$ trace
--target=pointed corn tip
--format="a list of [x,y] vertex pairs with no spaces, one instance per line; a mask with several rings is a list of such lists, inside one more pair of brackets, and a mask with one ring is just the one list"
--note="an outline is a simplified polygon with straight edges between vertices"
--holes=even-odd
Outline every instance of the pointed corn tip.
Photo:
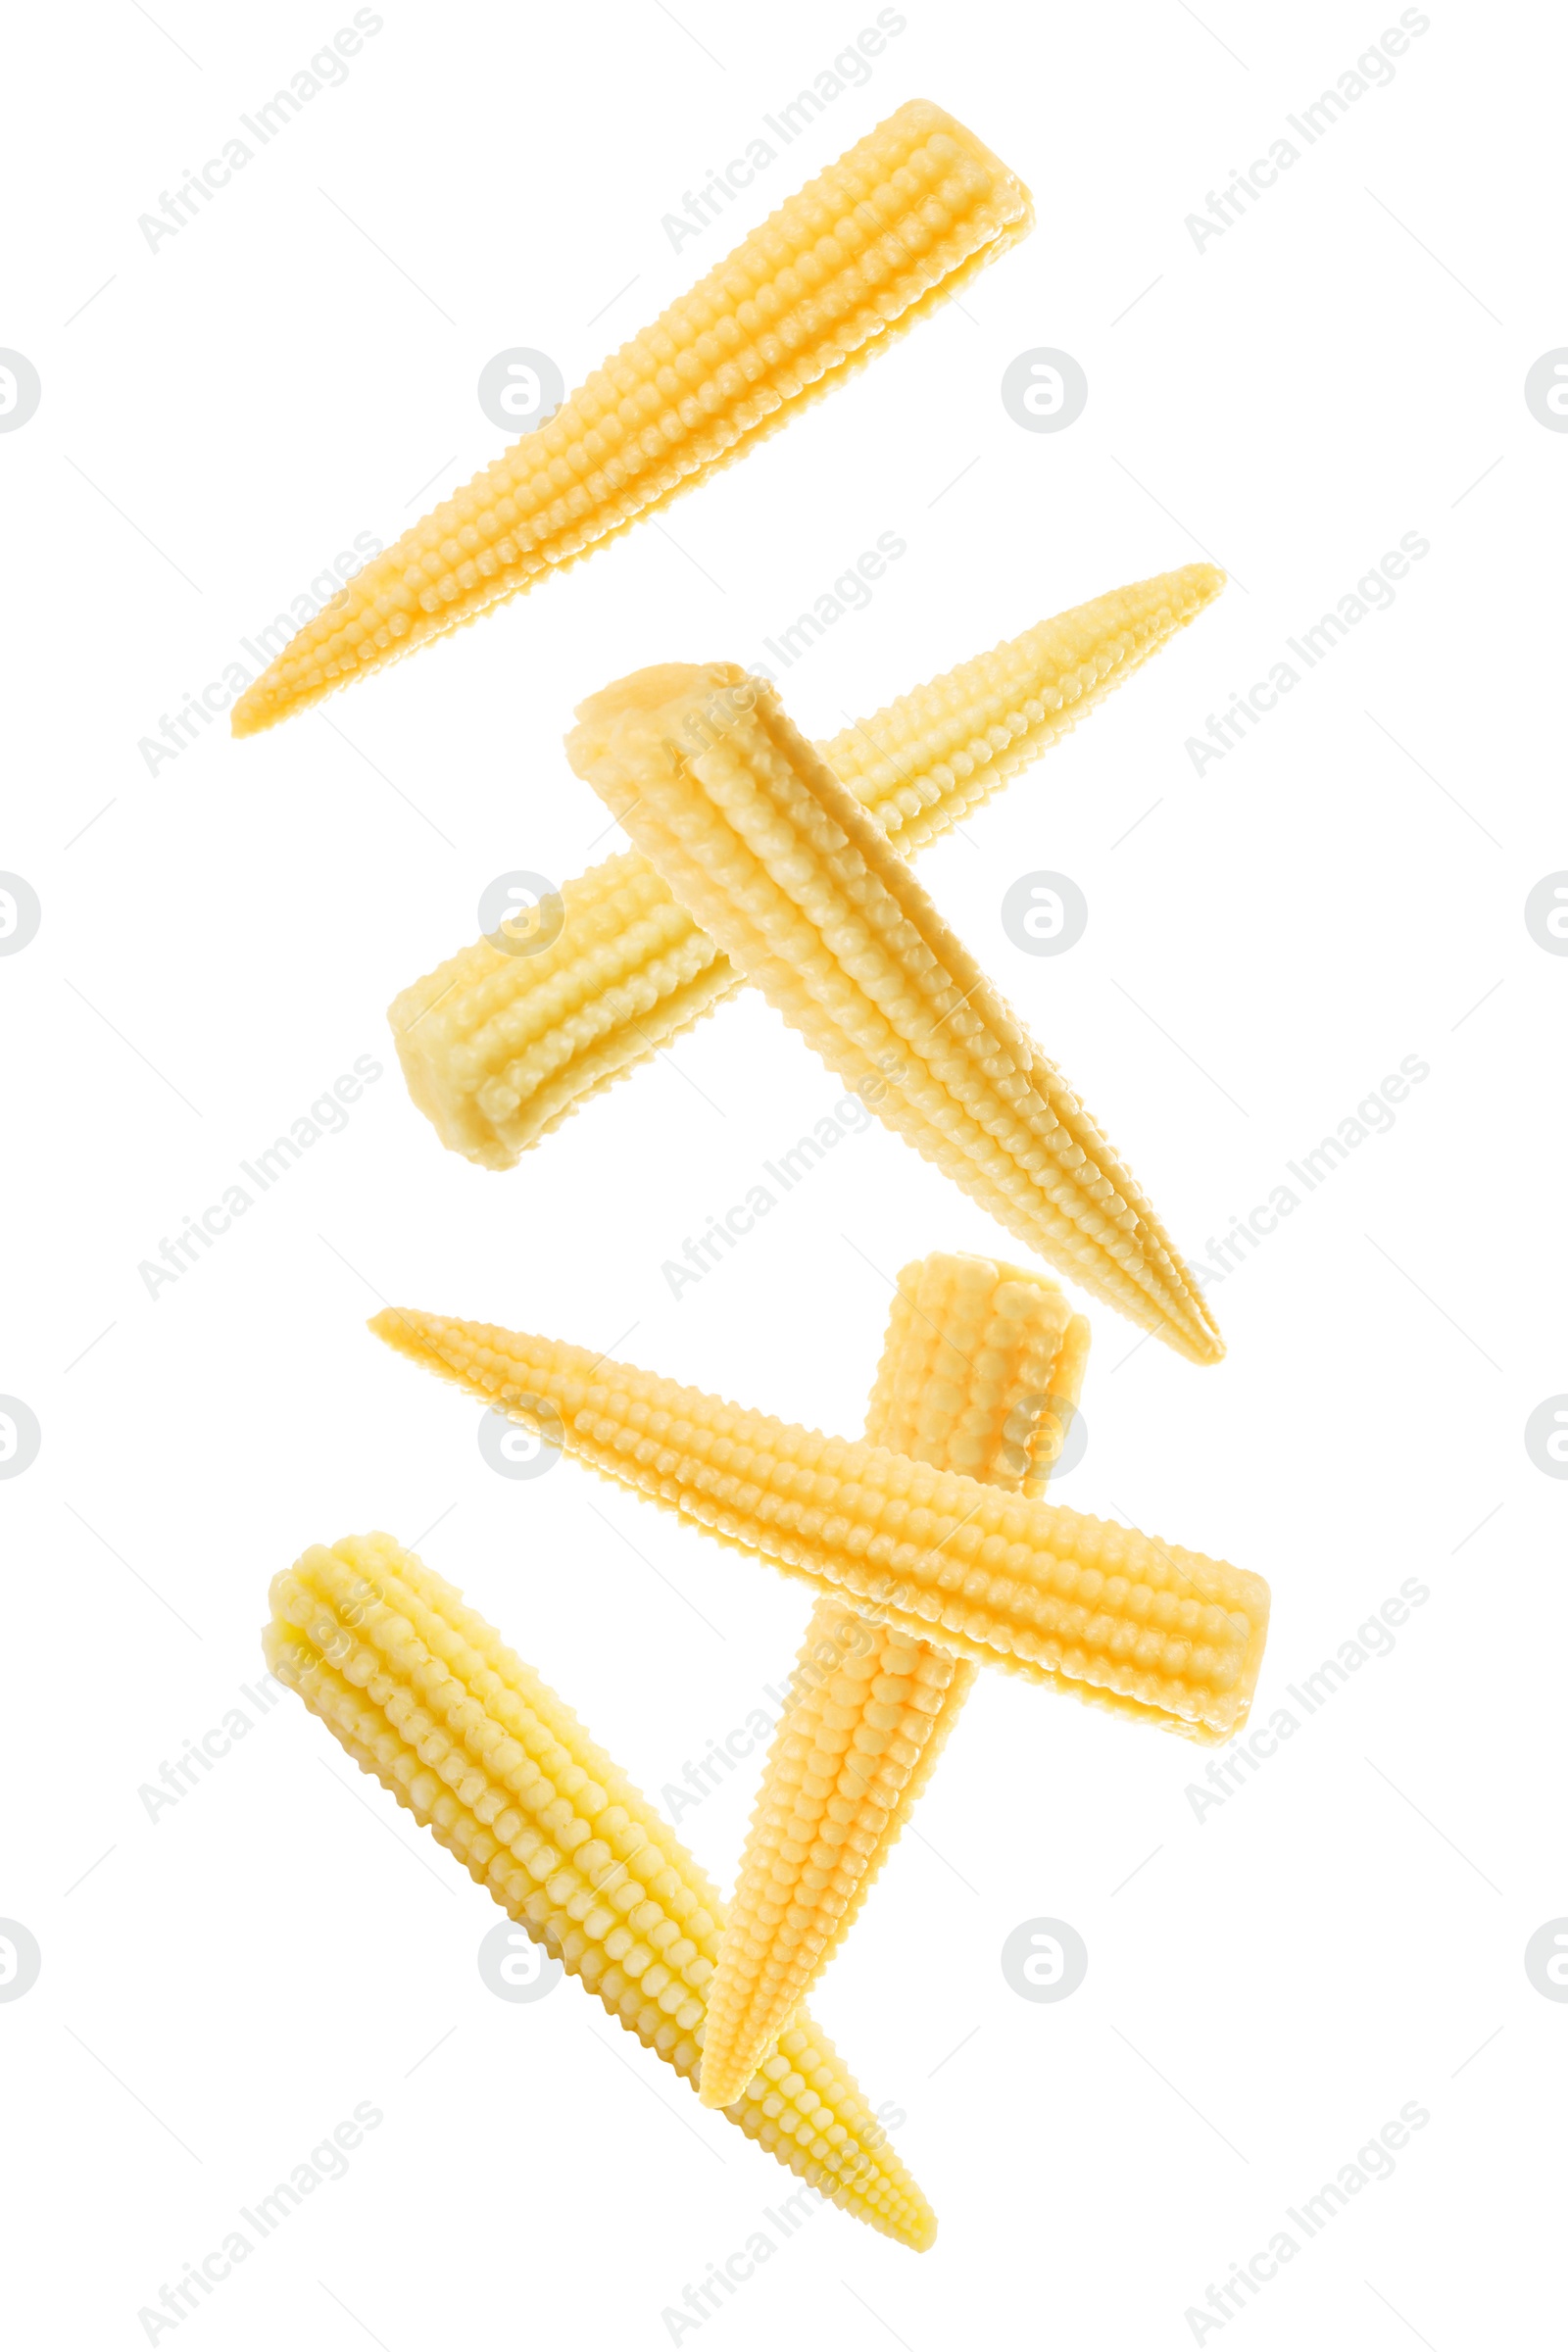
[[1219,1364],[1228,1354],[1227,1344],[1217,1329],[1210,1322],[1203,1346],[1186,1339],[1186,1335],[1172,1338],[1172,1344],[1189,1355],[1191,1361],[1202,1366]]
[[433,1328],[439,1320],[419,1310],[389,1307],[368,1319],[367,1328],[396,1352],[413,1359],[427,1363],[433,1353],[439,1353],[433,1339]]
[[368,1321],[367,1328],[376,1337],[399,1351],[410,1353],[422,1349],[427,1344],[431,1325],[436,1320],[421,1310],[394,1307],[383,1308]]

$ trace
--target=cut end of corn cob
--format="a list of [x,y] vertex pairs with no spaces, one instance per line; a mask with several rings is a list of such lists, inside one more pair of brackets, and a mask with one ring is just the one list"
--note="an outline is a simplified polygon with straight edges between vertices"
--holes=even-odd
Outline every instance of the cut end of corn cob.
[[570,564],[753,446],[907,328],[1028,230],[1033,217],[1028,191],[972,133],[929,101],[910,101],[796,194],[698,284],[603,366],[557,412],[370,563],[308,623],[233,708],[234,735],[254,733]]
[[935,1468],[956,1471],[1002,1490],[1035,1497],[1044,1493],[1079,1400],[1088,1357],[1091,1330],[1054,1281],[1035,1271],[964,1253],[935,1252],[901,1272],[867,1416],[866,1440]]
[[1215,1362],[1225,1351],[1211,1313],[1146,1197],[1058,1071],[1044,1057],[866,811],[787,718],[772,688],[730,663],[662,664],[623,678],[580,706],[567,755],[695,920],[865,1105],[1039,1254],[1195,1362]]
[[[834,1599],[817,1602],[770,1751],[709,1996],[702,2097],[718,2107],[746,2081],[845,1938],[947,1740],[977,1669],[939,1645],[891,1629]],[[1038,1494],[1044,1486],[1078,1399],[1088,1348],[1088,1325],[1050,1279],[969,1254],[935,1253],[901,1273],[866,1422],[865,1439],[937,1468],[961,1471],[1004,1492]]]
[[[594,1741],[571,1711],[455,1591],[386,1534],[313,1547],[272,1584],[264,1648],[270,1673],[298,1693],[353,1757],[454,1854],[479,1886],[602,2002],[612,2017],[694,2085],[700,2078],[706,2001],[723,1916],[717,1894],[671,1829]],[[880,2231],[918,2251],[934,2241],[936,2220],[831,2044],[801,2009],[771,2055],[724,2108],[730,2120],[820,2193]]]
[[[613,857],[562,888],[564,921],[558,939],[537,955],[514,956],[483,937],[399,994],[387,1012],[411,1097],[447,1146],[486,1168],[504,1168],[598,1093],[668,1045],[744,985],[742,977],[637,851]],[[907,857],[942,835],[1031,763],[1213,599],[1224,577],[1212,564],[1194,564],[1112,592],[1047,620],[919,687],[817,747],[827,764]]]
[[685,1516],[717,1540],[875,1614],[891,1628],[1207,1743],[1227,1740],[1246,1720],[1263,1652],[1270,1599],[1265,1582],[1227,1563],[1063,1507],[1007,1494],[875,1446],[821,1436],[564,1343],[409,1309],[387,1308],[368,1327],[397,1350],[528,1426],[538,1427],[541,1402],[555,1408],[549,1436],[603,1476]]

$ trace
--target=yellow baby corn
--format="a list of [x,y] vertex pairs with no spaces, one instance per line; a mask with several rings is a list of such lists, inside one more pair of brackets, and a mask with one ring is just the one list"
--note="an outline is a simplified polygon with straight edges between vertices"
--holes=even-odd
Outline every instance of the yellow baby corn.
[[[448,1147],[490,1168],[506,1167],[593,1095],[639,1065],[746,983],[637,851],[612,858],[563,887],[564,922],[556,939],[538,952],[516,956],[483,937],[399,994],[387,1012],[411,1096]],[[815,748],[906,857],[946,832],[1038,757],[1216,596],[1225,576],[1210,564],[1195,564],[1116,590],[1049,619],[911,692]]]
[[865,1441],[940,1469],[956,1471],[1000,1489],[1033,1497],[1043,1494],[1079,1397],[1089,1350],[1090,1327],[1049,1276],[964,1253],[935,1252],[901,1272],[867,1415]]
[[[968,1659],[859,1615],[836,1597],[816,1603],[797,1666],[790,1701],[775,1732],[709,1996],[701,2098],[721,2108],[747,2081],[841,1944],[936,1762],[977,1670]],[[1042,1492],[1077,1400],[1088,1348],[1088,1326],[1051,1279],[972,1256],[937,1252],[902,1272],[866,1422],[865,1441],[1017,1494]]]
[[1210,1744],[1229,1739],[1247,1717],[1266,1636],[1269,1592],[1261,1578],[1135,1531],[917,1463],[899,1453],[782,1422],[565,1343],[399,1307],[374,1316],[369,1328],[396,1349],[552,1439],[606,1477],[688,1518],[718,1540],[824,1590],[857,1599],[890,1627]]
[[1225,1352],[1211,1315],[1147,1200],[1079,1101],[1026,1034],[867,812],[786,717],[772,689],[731,664],[657,666],[626,677],[581,705],[567,755],[695,918],[849,1088],[1027,1246],[1195,1362],[1212,1362]]
[[[273,1583],[264,1645],[271,1674],[297,1690],[351,1754],[464,1864],[477,1883],[599,1998],[610,2014],[691,2082],[698,2079],[705,2004],[723,1913],[716,1892],[670,1829],[585,1732],[575,1716],[456,1591],[384,1534],[314,1547]],[[772,2055],[725,2110],[749,2136],[852,2215],[919,2251],[934,2240],[935,2219],[833,2048],[802,2010]]]
[[762,439],[943,301],[1033,225],[1029,192],[966,127],[927,101],[910,101],[790,199],[708,275],[594,373],[552,416],[368,564],[294,639],[233,708],[233,733],[252,734],[576,561]]

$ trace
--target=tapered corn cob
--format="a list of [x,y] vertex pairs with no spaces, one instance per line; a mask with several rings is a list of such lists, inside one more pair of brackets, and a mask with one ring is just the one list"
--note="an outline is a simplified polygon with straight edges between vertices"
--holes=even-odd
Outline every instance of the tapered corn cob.
[[[370,1773],[466,1866],[476,1882],[599,1998],[611,2015],[691,2082],[699,2076],[705,2001],[723,1914],[717,1893],[668,1826],[586,1733],[576,1717],[456,1591],[384,1534],[314,1547],[273,1583],[264,1645],[271,1674],[297,1690],[364,1770]],[[802,2010],[772,2056],[725,2109],[742,2131],[846,2211],[917,2250],[932,2243],[936,2221],[831,2045]]]
[[1225,1352],[1210,1313],[1145,1197],[1061,1076],[1035,1046],[868,814],[785,716],[773,689],[729,663],[653,667],[623,679],[581,705],[567,754],[689,911],[850,1089],[1030,1248],[1194,1361],[1212,1362]]
[[[708,1998],[702,2099],[721,2108],[747,2081],[842,1943],[911,1807],[925,1786],[977,1671],[971,1661],[860,1615],[837,1597],[815,1604],[787,1705],[776,1729]],[[1077,1400],[1088,1348],[1088,1326],[1051,1279],[972,1256],[937,1252],[901,1273],[865,1429],[865,1441],[1013,1493],[1042,1493]]]
[[1269,1589],[1257,1576],[1119,1526],[916,1463],[897,1452],[784,1423],[572,1345],[409,1309],[385,1308],[369,1328],[395,1348],[529,1427],[546,1426],[546,1435],[600,1473],[691,1520],[717,1540],[817,1587],[861,1601],[892,1628],[1207,1743],[1229,1739],[1247,1716],[1266,1636]]
[[294,639],[233,708],[233,733],[252,734],[576,561],[760,441],[947,298],[1033,225],[1029,192],[970,131],[930,102],[910,101],[790,199],[709,274],[609,361],[547,420],[367,565]]
[[[636,1067],[746,983],[636,851],[613,857],[563,887],[564,921],[556,941],[537,955],[514,956],[483,937],[400,994],[387,1013],[411,1095],[448,1147],[490,1168],[506,1167],[593,1095]],[[922,686],[815,748],[906,857],[946,832],[1056,741],[1217,594],[1225,576],[1209,564],[1195,564],[1112,592],[1052,618]]]

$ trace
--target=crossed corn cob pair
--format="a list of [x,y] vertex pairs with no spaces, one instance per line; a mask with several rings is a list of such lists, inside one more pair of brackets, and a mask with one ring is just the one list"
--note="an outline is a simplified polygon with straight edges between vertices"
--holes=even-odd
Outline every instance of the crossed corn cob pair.
[[[525,1421],[547,1410],[569,1451],[823,1591],[774,1748],[728,1929],[691,1858],[549,1690],[447,1587],[384,1537],[311,1552],[275,1588],[268,1655],[351,1750],[638,2034],[686,2075],[716,2105],[841,2203],[915,2246],[935,2231],[928,2209],[798,2001],[842,1938],[983,1661],[1205,1738],[1226,1738],[1246,1715],[1262,1646],[1267,1593],[1255,1578],[1037,1501],[1077,1394],[1088,1331],[1048,1279],[982,1260],[937,1258],[906,1273],[863,1443],[829,1442],[576,1350],[483,1327],[396,1312],[376,1319],[382,1337]],[[614,858],[566,890],[571,942],[533,970],[469,950],[393,1007],[412,1093],[452,1145],[500,1166],[750,977],[869,1104],[1031,1246],[1198,1361],[1222,1352],[1212,1320],[1140,1191],[888,846],[918,848],[1012,773],[1213,594],[1220,575],[1198,565],[1046,624],[812,752],[765,691],[727,665],[644,671],[582,706],[571,757],[648,856]],[[235,708],[235,733],[254,732],[570,564],[748,448],[944,298],[1031,225],[1028,193],[961,124],[923,103],[905,108],[798,196],[532,434],[357,576]]]
[[[384,1309],[370,1328],[395,1349],[544,1435],[602,1475],[674,1511],[728,1546],[810,1584],[827,1603],[808,1637],[801,1690],[779,1730],[709,2006],[718,2049],[705,2064],[705,2100],[727,2104],[838,1943],[927,1772],[976,1665],[989,1664],[1205,1742],[1229,1738],[1246,1718],[1261,1658],[1269,1595],[1259,1579],[1172,1544],[1037,1499],[1077,1398],[1089,1335],[1053,1281],[990,1262],[937,1257],[902,1281],[863,1441],[831,1440],[563,1343],[405,1309]],[[864,1756],[889,1733],[890,1771],[865,1786],[854,1756],[831,1789],[808,1763],[833,1734],[865,1727]],[[821,1856],[791,1833],[843,1817],[847,1806],[855,1834],[842,1845],[823,1828]],[[799,1885],[811,1898],[777,1920],[769,1887]],[[842,1634],[847,1616],[874,1627],[871,1637]],[[820,1886],[795,1875],[808,1864],[826,1873]]]
[[[506,1169],[592,1098],[656,1055],[746,985],[744,977],[644,857],[634,850],[611,858],[562,887],[555,937],[483,936],[399,994],[387,1010],[410,1094],[448,1148],[490,1169]],[[813,748],[906,860],[958,825],[1054,745],[1219,593],[1224,574],[1202,563],[1117,589],[1045,621],[914,689]]]
[[589,1466],[816,1588],[819,1597],[772,1749],[727,1926],[715,1892],[675,1837],[548,1689],[450,1589],[385,1536],[314,1549],[274,1584],[267,1658],[345,1744],[607,2008],[739,2126],[843,2208],[918,2250],[933,2241],[936,2221],[801,2001],[846,1934],[939,1754],[979,1663],[993,1663],[1201,1740],[1225,1739],[1246,1718],[1267,1630],[1263,1584],[1221,1563],[1038,1501],[1081,1387],[1089,1331],[1051,1279],[983,1259],[937,1255],[903,1275],[861,1442],[831,1441],[560,1343],[391,1308],[370,1326],[395,1348],[559,1442]]
[[1223,575],[1200,564],[1106,595],[961,665],[820,748],[806,743],[767,686],[729,665],[657,667],[621,681],[581,706],[567,756],[640,845],[563,889],[564,922],[538,955],[513,955],[504,940],[482,938],[398,997],[389,1014],[411,1094],[448,1145],[487,1167],[510,1167],[566,1116],[752,980],[864,1102],[1035,1250],[1193,1359],[1212,1362],[1224,1349],[1211,1317],[1143,1193],[1082,1105],[942,920],[892,845],[921,847],[1029,763],[1216,594]]

